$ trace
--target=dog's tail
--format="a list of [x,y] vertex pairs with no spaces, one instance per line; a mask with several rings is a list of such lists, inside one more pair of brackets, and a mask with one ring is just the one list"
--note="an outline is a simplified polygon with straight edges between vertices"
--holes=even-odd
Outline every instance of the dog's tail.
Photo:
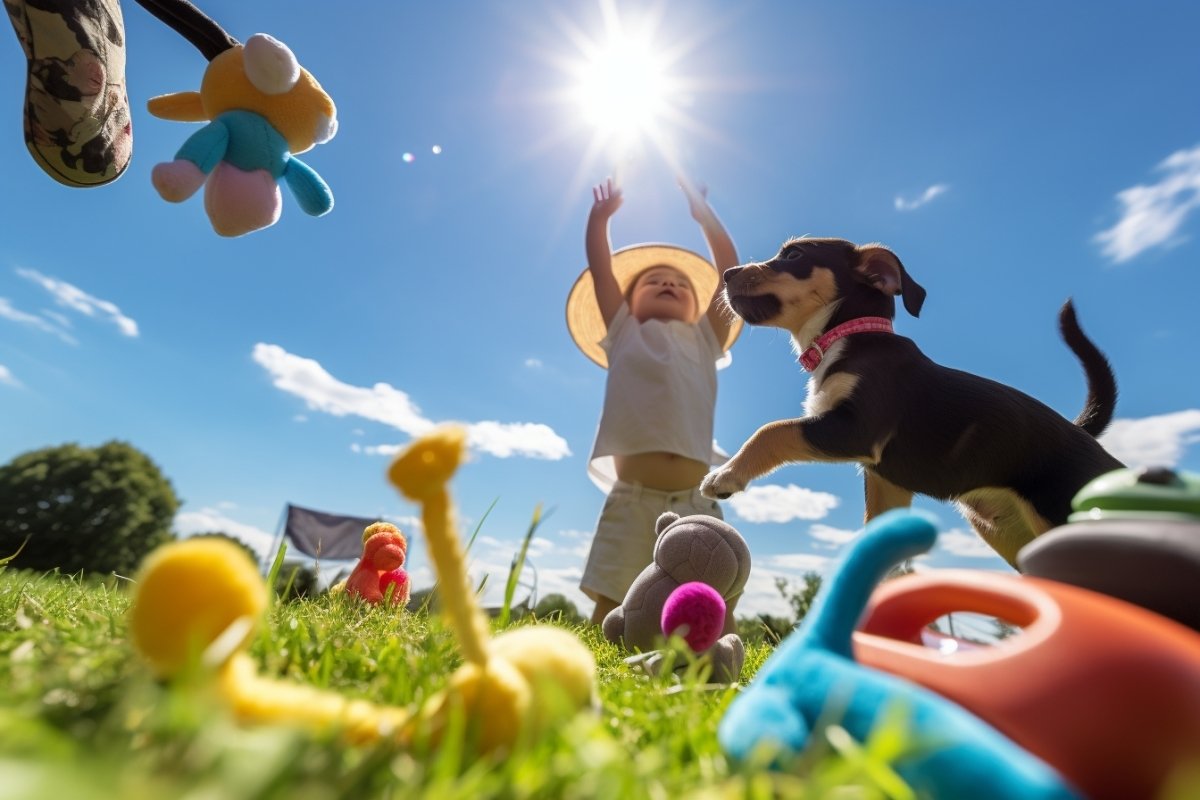
[[1059,322],[1060,332],[1065,342],[1082,363],[1088,382],[1088,396],[1084,407],[1073,423],[1094,437],[1098,437],[1110,423],[1114,413],[1117,396],[1116,380],[1110,364],[1105,356],[1084,333],[1078,324],[1072,300],[1068,299],[1059,312]]

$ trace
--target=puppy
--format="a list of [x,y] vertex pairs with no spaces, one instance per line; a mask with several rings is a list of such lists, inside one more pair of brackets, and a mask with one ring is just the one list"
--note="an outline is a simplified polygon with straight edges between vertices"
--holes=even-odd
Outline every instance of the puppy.
[[1006,385],[937,364],[923,354],[912,340],[890,332],[897,295],[911,315],[918,315],[926,294],[891,251],[879,245],[858,246],[842,239],[801,239],[788,240],[772,260],[730,268],[724,274],[726,303],[748,323],[788,330],[803,366],[811,372],[804,417],[767,424],[754,433],[733,458],[705,478],[700,491],[709,498],[725,498],[787,462],[855,462],[864,468],[867,521],[889,509],[910,505],[915,492],[955,502],[979,535],[1015,568],[1019,549],[1044,531],[1066,522],[1074,494],[1091,478],[1124,466],[1094,440],[1112,419],[1116,398],[1115,378],[1105,357],[1081,331],[1069,300],[1058,314],[1062,337],[1082,363],[1088,382],[1087,404],[1073,425],[1043,403]]

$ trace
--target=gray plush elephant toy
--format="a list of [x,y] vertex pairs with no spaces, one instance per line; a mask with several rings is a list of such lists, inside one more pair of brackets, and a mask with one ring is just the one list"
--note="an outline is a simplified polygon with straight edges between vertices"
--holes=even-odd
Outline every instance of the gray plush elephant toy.
[[[650,651],[663,640],[662,619],[663,607],[671,593],[683,584],[697,581],[707,584],[717,591],[727,603],[742,594],[750,573],[751,561],[748,546],[738,531],[726,522],[707,515],[680,516],[672,512],[665,512],[658,519],[655,526],[657,537],[652,561],[633,582],[620,605],[605,617],[602,628],[607,640],[633,650]],[[704,654],[711,656],[714,679],[730,682],[737,681],[744,659],[744,649],[739,635],[731,633],[721,637]],[[652,671],[656,662],[652,659],[641,663]]]

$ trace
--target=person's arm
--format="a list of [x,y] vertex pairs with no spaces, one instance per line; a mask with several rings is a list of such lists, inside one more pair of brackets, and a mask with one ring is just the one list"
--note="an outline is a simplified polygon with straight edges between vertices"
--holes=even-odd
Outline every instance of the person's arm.
[[[738,265],[738,257],[732,239],[707,201],[707,188],[702,185],[694,185],[682,176],[678,182],[688,201],[691,215],[701,227],[707,242],[712,259],[719,276],[723,275],[725,270]],[[716,288],[707,305],[706,315],[719,341],[724,342],[730,327],[730,317],[723,301],[724,280],[719,278]]]
[[613,273],[608,227],[609,220],[621,205],[623,199],[621,191],[610,178],[603,183],[593,187],[594,203],[588,218],[585,240],[588,267],[594,283],[597,303],[606,327],[610,324],[624,300],[620,287]]

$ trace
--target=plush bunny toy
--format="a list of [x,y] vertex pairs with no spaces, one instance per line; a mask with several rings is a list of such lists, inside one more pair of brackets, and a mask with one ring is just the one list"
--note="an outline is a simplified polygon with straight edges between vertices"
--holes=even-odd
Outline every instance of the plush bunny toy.
[[336,111],[333,101],[309,72],[301,67],[289,47],[265,34],[254,34],[243,46],[186,0],[138,0],[141,4],[195,44],[210,61],[198,92],[183,92],[151,98],[147,104],[152,115],[169,120],[208,122],[185,142],[172,161],[154,166],[151,179],[159,195],[171,202],[183,202],[205,184],[205,211],[218,235],[235,237],[273,225],[280,217],[282,202],[278,181],[285,180],[303,212],[319,217],[333,209],[332,192],[318,174],[295,156],[331,139],[337,131]]

